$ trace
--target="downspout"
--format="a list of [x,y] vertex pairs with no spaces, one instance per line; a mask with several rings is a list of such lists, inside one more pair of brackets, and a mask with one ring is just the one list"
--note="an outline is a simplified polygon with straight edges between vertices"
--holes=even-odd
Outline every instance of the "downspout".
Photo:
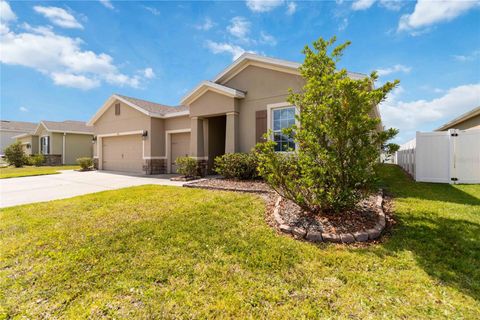
[[66,138],[66,132],[63,133],[63,137],[62,154],[62,164],[65,165],[65,154]]

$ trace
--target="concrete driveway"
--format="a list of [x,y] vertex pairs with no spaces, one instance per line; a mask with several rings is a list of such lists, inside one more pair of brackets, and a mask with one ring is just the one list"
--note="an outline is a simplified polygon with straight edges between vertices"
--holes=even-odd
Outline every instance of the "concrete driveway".
[[79,172],[71,170],[64,170],[60,174],[3,179],[0,179],[0,207],[8,207],[23,204],[47,201],[68,198],[75,196],[102,191],[149,184],[176,186],[182,186],[185,182],[170,181],[171,175],[162,175],[142,176],[131,175],[114,172],[101,171]]

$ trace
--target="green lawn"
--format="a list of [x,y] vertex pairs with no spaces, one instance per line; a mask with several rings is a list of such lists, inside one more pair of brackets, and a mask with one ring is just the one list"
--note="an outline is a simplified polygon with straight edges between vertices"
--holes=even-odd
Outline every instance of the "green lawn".
[[416,319],[480,319],[480,186],[458,186],[412,183],[397,167],[385,166],[382,170],[384,187],[396,195],[395,205],[398,223],[386,242],[364,248],[338,245],[313,245],[278,234],[265,224],[263,202],[257,196],[173,187],[145,186],[105,192],[51,202],[4,209],[0,212],[0,311],[7,318],[174,318],[271,318]]
[[80,167],[77,165],[67,165],[63,166],[43,166],[39,167],[31,166],[27,166],[19,168],[12,167],[0,168],[0,179],[29,176],[44,175],[57,174],[59,170],[79,169]]

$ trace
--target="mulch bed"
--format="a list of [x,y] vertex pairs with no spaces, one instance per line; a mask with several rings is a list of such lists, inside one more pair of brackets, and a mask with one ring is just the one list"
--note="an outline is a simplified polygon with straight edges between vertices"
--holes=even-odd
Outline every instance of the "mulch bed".
[[220,178],[215,178],[211,179],[204,179],[194,182],[183,185],[186,187],[193,187],[209,189],[231,191],[247,192],[258,193],[269,193],[273,191],[266,183],[260,180],[246,181],[237,180]]
[[280,202],[280,213],[286,224],[296,227],[302,227],[307,229],[325,233],[350,233],[358,231],[364,231],[373,228],[377,222],[379,213],[375,204],[377,195],[373,195],[362,201],[355,209],[341,214],[313,215],[304,211],[297,205],[291,201],[284,199]]

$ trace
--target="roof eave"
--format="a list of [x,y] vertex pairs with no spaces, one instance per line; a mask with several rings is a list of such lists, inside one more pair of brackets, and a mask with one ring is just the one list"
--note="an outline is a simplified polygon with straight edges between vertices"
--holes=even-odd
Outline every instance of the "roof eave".
[[181,105],[188,105],[192,103],[205,93],[208,91],[212,91],[224,95],[234,98],[245,98],[245,93],[241,91],[231,88],[226,87],[219,84],[208,81],[203,81],[183,97],[181,101]]

